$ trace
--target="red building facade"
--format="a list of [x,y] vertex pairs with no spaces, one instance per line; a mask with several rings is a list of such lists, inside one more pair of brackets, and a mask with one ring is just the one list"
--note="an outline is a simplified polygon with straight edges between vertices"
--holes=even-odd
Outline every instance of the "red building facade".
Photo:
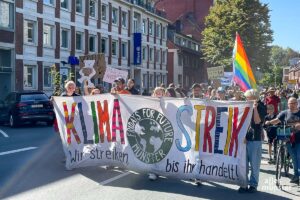
[[202,83],[207,82],[207,74],[206,65],[203,59],[201,48],[202,31],[204,30],[205,26],[204,24],[205,18],[208,14],[210,8],[213,4],[213,0],[162,0],[156,0],[156,9],[166,14],[166,18],[171,22],[168,27],[168,40],[167,44],[168,48],[168,61],[167,65],[168,75],[168,83],[174,82],[175,84],[179,84],[188,89],[194,82]]

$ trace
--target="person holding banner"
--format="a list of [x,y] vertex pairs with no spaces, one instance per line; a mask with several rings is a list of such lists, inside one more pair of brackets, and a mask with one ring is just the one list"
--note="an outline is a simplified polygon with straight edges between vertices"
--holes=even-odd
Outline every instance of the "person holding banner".
[[140,94],[139,89],[138,91],[135,87],[135,80],[133,79],[128,79],[127,86],[126,90],[127,90],[133,95],[139,95]]
[[159,98],[165,96],[165,92],[164,88],[160,87],[156,87],[153,92],[152,97],[156,97]]
[[66,92],[65,90],[61,95],[62,96],[80,96],[79,94],[75,93],[76,85],[74,81],[69,81],[65,84],[65,88]]
[[122,78],[120,77],[118,78],[113,82],[117,85],[111,89],[111,94],[132,94],[127,90],[125,89],[126,85],[125,84],[125,80]]
[[202,98],[203,96],[201,93],[202,88],[201,88],[200,84],[196,83],[194,83],[191,88],[192,90],[192,95],[191,93],[190,98]]
[[[253,101],[253,114],[250,125],[247,132],[245,140],[247,148],[246,154],[247,158],[247,176],[249,188],[247,187],[239,187],[239,193],[243,193],[247,192],[252,193],[256,192],[259,180],[259,176],[260,168],[262,153],[262,141],[264,136],[262,129],[262,123],[264,118],[266,114],[266,108],[264,104],[258,99],[258,93],[256,89],[251,89],[246,91],[244,95],[248,101]],[[248,179],[249,169],[249,164],[251,168],[250,180]]]

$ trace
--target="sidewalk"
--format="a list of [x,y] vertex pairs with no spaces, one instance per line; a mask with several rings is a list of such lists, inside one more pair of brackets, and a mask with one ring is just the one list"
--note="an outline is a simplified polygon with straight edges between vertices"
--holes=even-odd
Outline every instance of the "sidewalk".
[[291,167],[289,170],[289,177],[282,177],[281,180],[282,189],[279,189],[276,185],[275,168],[275,164],[268,164],[269,159],[268,152],[268,145],[266,141],[263,144],[263,149],[260,174],[260,180],[258,190],[261,191],[266,192],[293,199],[300,199],[300,186],[290,183],[290,178],[288,178],[293,176],[293,170]]

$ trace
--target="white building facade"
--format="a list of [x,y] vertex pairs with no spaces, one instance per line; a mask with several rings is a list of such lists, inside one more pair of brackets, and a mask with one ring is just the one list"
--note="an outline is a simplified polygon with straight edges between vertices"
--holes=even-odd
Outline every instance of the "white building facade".
[[[106,66],[113,67],[122,70],[128,70],[130,78],[135,78],[137,86],[143,91],[144,89],[151,90],[156,86],[167,81],[167,48],[166,44],[167,38],[167,20],[154,13],[152,9],[153,3],[140,1],[137,5],[136,1],[126,0],[26,0],[22,1],[16,1],[16,8],[15,19],[16,23],[15,36],[16,55],[15,56],[15,90],[37,90],[44,91],[50,94],[53,88],[50,67],[54,64],[63,72],[67,74],[71,72],[77,74],[79,70],[79,65],[72,65],[68,63],[69,57],[78,57],[84,55],[99,53],[104,53],[106,60]],[[133,59],[133,35],[138,32],[142,34],[142,56],[140,64],[134,66]],[[95,84],[102,83],[102,80],[95,80]]]

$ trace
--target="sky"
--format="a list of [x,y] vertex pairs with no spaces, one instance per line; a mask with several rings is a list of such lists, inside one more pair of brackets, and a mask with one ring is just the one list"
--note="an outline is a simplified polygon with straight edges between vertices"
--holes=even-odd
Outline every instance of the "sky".
[[299,52],[300,52],[300,0],[259,0],[263,3],[269,4],[270,13],[271,27],[273,31],[273,45],[277,45],[284,48],[289,47]]

